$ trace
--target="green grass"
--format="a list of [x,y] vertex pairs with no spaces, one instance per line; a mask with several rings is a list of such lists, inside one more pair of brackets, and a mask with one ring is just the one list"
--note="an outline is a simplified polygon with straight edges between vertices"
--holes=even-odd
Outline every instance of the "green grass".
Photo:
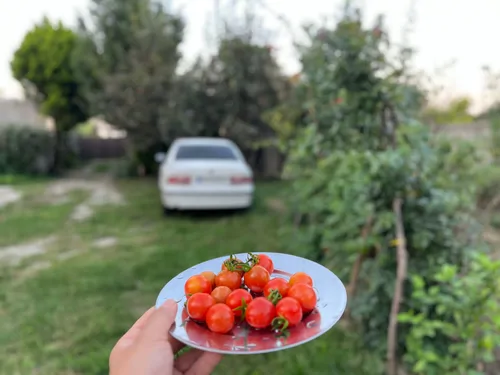
[[[115,342],[144,310],[153,305],[158,292],[168,280],[183,270],[201,261],[231,253],[263,250],[286,252],[288,239],[279,229],[286,224],[284,216],[266,207],[266,198],[280,198],[285,185],[279,182],[259,184],[256,207],[246,214],[196,216],[183,214],[166,218],[162,217],[154,180],[123,180],[116,183],[128,203],[122,206],[104,206],[89,220],[79,223],[68,220],[72,206],[84,199],[84,193],[74,193],[67,204],[54,206],[40,199],[40,187],[19,185],[26,191],[24,200],[0,210],[3,219],[0,229],[0,244],[9,245],[44,236],[55,235],[58,239],[48,253],[37,257],[37,261],[50,260],[53,267],[26,275],[26,269],[31,263],[27,261],[16,267],[0,269],[0,374],[108,374],[108,355]],[[361,345],[355,336],[338,327],[319,339],[296,348],[273,354],[246,356],[227,356],[214,374],[256,375],[263,374],[332,374],[367,375],[376,373],[378,363],[361,349]],[[118,238],[118,245],[100,249],[91,244],[96,238],[111,236]],[[77,255],[62,261],[56,256],[67,251],[78,251]]]
[[47,181],[48,179],[47,177],[27,176],[23,175],[11,174],[0,174],[0,185],[6,184],[11,185],[23,185]]

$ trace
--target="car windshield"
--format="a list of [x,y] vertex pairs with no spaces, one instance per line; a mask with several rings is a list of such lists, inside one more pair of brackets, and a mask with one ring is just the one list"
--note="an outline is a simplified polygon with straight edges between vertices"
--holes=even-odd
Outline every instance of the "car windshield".
[[180,146],[177,152],[176,156],[176,160],[237,160],[237,157],[235,153],[231,148],[226,146],[208,145],[187,145],[185,146]]

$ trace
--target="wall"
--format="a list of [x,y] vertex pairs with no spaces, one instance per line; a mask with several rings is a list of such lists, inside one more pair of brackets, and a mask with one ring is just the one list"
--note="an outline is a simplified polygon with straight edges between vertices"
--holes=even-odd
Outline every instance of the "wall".
[[72,139],[76,153],[79,159],[83,160],[106,159],[113,158],[111,159],[126,157],[126,152],[127,142],[126,138],[107,138],[107,139],[96,137],[83,137],[77,136]]
[[432,130],[437,133],[449,136],[455,138],[466,140],[484,139],[490,137],[490,125],[489,121],[485,120],[481,120],[473,123],[463,124],[441,125],[436,125],[432,127]]
[[0,126],[3,126],[13,124],[24,126],[46,127],[47,123],[46,119],[38,113],[36,106],[31,102],[23,100],[0,99]]

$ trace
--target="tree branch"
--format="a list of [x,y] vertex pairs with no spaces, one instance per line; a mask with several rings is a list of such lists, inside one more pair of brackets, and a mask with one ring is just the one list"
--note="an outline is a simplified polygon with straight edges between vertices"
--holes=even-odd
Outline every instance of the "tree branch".
[[408,255],[406,245],[406,239],[404,230],[402,210],[402,202],[401,198],[395,198],[393,201],[393,211],[395,215],[396,223],[397,255],[397,274],[393,298],[389,320],[387,339],[387,356],[386,371],[388,375],[397,375],[398,368],[397,364],[398,318],[401,303],[403,298],[404,284],[405,280],[407,277]]
[[[356,292],[356,288],[358,281],[359,277],[359,273],[361,270],[361,266],[366,258],[368,256],[364,250],[363,252],[359,254],[355,261],[351,271],[351,276],[349,280],[349,284],[347,288],[348,290],[349,297],[353,297]],[[364,242],[370,233],[373,223],[373,218],[371,215],[366,222],[361,231],[361,237]]]
[[[352,268],[351,273],[349,284],[347,287],[347,290],[349,299],[353,297],[356,293],[357,285],[362,264],[367,257],[367,252],[361,252],[358,256]],[[362,229],[361,235],[364,242],[371,231],[373,223],[373,217],[369,217]],[[348,307],[345,312],[344,316],[348,319],[350,318],[350,310]]]

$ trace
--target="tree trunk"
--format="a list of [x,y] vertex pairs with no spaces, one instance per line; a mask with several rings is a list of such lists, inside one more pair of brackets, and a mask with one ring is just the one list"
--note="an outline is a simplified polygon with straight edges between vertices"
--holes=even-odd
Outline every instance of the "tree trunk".
[[[350,281],[347,288],[348,294],[349,299],[353,298],[356,292],[358,279],[359,279],[359,275],[361,270],[361,266],[367,257],[367,253],[364,252],[359,254],[355,262],[351,271]],[[371,215],[366,222],[362,230],[361,235],[364,242],[370,233],[373,223],[373,218]],[[350,309],[348,306],[344,315],[345,315],[347,319],[350,319]]]
[[402,206],[402,200],[399,198],[395,198],[393,202],[393,210],[395,215],[396,223],[397,255],[397,274],[394,293],[389,321],[387,340],[387,354],[386,373],[389,375],[398,375],[397,355],[398,323],[398,317],[400,309],[400,305],[403,299],[404,285],[407,275],[407,271],[408,255],[406,245],[406,237],[403,223]]
[[52,165],[50,170],[50,174],[57,175],[61,172],[61,168],[62,148],[64,139],[64,133],[61,131],[56,127],[54,135],[55,139],[54,145]]

